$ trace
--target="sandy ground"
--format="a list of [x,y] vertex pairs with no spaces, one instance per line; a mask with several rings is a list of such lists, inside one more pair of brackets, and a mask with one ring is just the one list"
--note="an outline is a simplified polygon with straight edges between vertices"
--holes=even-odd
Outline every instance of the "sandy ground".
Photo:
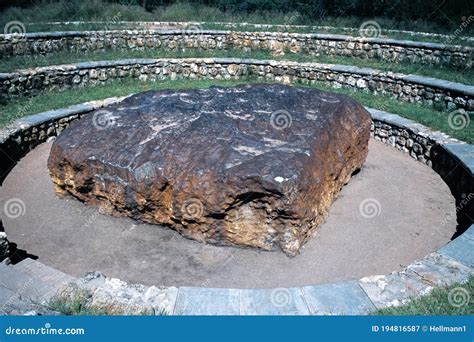
[[[392,148],[371,140],[368,159],[362,171],[354,176],[331,207],[328,220],[318,231],[317,235],[303,247],[301,255],[290,259],[281,252],[266,252],[247,249],[207,245],[186,239],[168,228],[139,223],[129,219],[115,218],[99,214],[95,207],[89,207],[72,198],[60,199],[55,196],[46,166],[50,143],[43,144],[26,156],[12,171],[0,189],[0,205],[13,198],[21,199],[25,205],[23,215],[13,219],[1,212],[5,228],[10,240],[29,253],[38,256],[38,260],[77,277],[93,270],[131,282],[169,286],[198,286],[242,288],[296,286],[351,279],[369,275],[390,273],[423,257],[448,242],[455,231],[454,220],[446,222],[445,217],[455,209],[454,199],[440,177],[429,168]],[[363,216],[360,211],[361,202],[366,211]]]

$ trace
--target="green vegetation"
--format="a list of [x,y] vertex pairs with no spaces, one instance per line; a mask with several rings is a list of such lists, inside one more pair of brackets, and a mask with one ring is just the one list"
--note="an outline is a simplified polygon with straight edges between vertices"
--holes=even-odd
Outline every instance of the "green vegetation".
[[[103,85],[59,92],[46,92],[30,98],[23,97],[17,98],[0,105],[0,127],[20,117],[44,111],[57,109],[84,102],[116,96],[122,96],[148,90],[196,88],[206,88],[212,85],[229,86],[246,83],[257,82],[255,79],[228,81],[202,80],[148,81],[142,82],[135,80],[128,79],[124,80],[115,80]],[[461,130],[454,130],[448,125],[448,113],[416,104],[399,101],[391,98],[380,96],[375,96],[369,93],[358,92],[347,89],[334,89],[321,83],[317,83],[313,85],[297,84],[301,86],[315,87],[320,89],[349,95],[364,105],[369,107],[391,112],[418,122],[434,129],[442,131],[454,137],[469,143],[474,143],[474,125],[469,125]],[[474,122],[474,116],[471,112],[470,120]]]
[[[468,125],[464,128],[460,130],[455,130],[450,127],[448,119],[448,113],[442,110],[431,108],[418,104],[403,102],[396,99],[383,96],[375,96],[367,92],[360,92],[345,88],[335,89],[321,83],[312,85],[323,90],[345,94],[350,96],[365,106],[393,113],[422,124],[435,130],[441,131],[453,137],[471,144],[474,143],[474,125]],[[470,122],[474,120],[474,113],[468,113]]]
[[64,315],[88,315],[92,316],[103,315],[112,315],[123,314],[112,307],[104,307],[92,306],[88,305],[89,294],[83,291],[66,296],[58,295],[52,298],[47,304],[48,308],[52,310],[60,313]]
[[[8,22],[16,20],[26,23],[40,23],[62,21],[107,21],[111,23],[106,26],[98,24],[72,25],[48,25],[40,24],[27,27],[27,32],[59,30],[90,30],[119,28],[118,21],[171,21],[244,22],[270,24],[327,26],[359,28],[364,21],[375,20],[380,27],[383,35],[395,38],[444,42],[444,39],[419,36],[414,37],[401,33],[388,33],[387,30],[404,30],[441,33],[452,35],[467,18],[461,19],[469,12],[464,4],[452,4],[461,0],[448,0],[443,3],[441,8],[429,10],[433,3],[420,0],[400,0],[393,6],[389,6],[382,0],[373,1],[363,0],[355,2],[347,0],[307,0],[295,2],[280,0],[231,0],[210,0],[203,4],[198,2],[154,1],[140,1],[147,6],[139,6],[138,1],[130,0],[115,1],[95,0],[78,1],[80,0],[65,1],[40,0],[28,7],[9,7],[0,14],[0,23],[2,27]],[[466,36],[472,35],[474,25],[467,25],[459,35]],[[439,14],[449,15],[454,9],[461,12],[453,15],[453,20],[447,20],[444,16],[437,18]],[[352,33],[337,29],[329,29],[328,33],[344,33],[357,35],[357,31]],[[467,44],[453,36],[452,44]],[[432,13],[431,21],[425,21],[426,13]],[[223,28],[209,23],[205,28]],[[294,30],[307,32],[308,28]],[[388,7],[396,7],[387,13]]]
[[[228,29],[224,26],[213,22],[329,26],[334,28],[318,29],[318,32],[358,35],[358,29],[366,20],[375,21],[380,28],[379,36],[384,37],[474,46],[474,43],[461,40],[456,36],[472,36],[474,32],[474,19],[465,16],[473,7],[460,0],[445,0],[439,8],[437,3],[423,0],[399,0],[392,6],[385,0],[303,0],[296,2],[285,0],[207,0],[204,4],[197,2],[184,2],[169,0],[70,0],[42,0],[36,1],[20,0],[15,2],[23,7],[0,4],[0,27],[5,29],[8,22],[19,21],[26,25],[26,31],[95,30],[135,28],[119,23],[125,21],[203,21],[203,29]],[[60,52],[46,56],[18,56],[0,60],[0,72],[7,72],[30,67],[90,61],[139,58],[227,57],[282,60],[352,65],[408,74],[416,74],[464,83],[470,85],[474,84],[474,69],[457,70],[441,67],[343,57],[315,56],[287,53],[283,56],[274,56],[268,51],[245,52],[240,50],[170,52],[159,49],[149,49],[140,51],[116,50],[95,51],[86,53]],[[229,86],[245,83],[262,82],[253,78],[239,80],[220,81],[210,80],[140,81],[132,79],[112,80],[103,85],[58,91],[45,91],[33,97],[19,97],[0,103],[0,128],[23,116],[85,102],[150,90],[204,88],[214,85]],[[316,82],[310,85],[298,82],[299,86],[316,88],[349,95],[366,106],[397,114],[469,143],[474,144],[474,124],[466,125],[465,129],[455,130],[449,126],[448,113],[443,110],[400,101],[393,98],[345,88],[335,89],[321,82]],[[474,315],[474,275],[467,283],[434,289],[429,295],[413,300],[401,307],[378,310],[373,315]],[[47,305],[51,309],[65,315],[124,315],[123,308],[111,305],[91,305],[91,293],[84,290],[78,290],[68,293],[62,293],[51,299]],[[389,30],[404,30],[452,35],[452,39],[440,38],[389,32]],[[75,25],[51,25],[47,23],[58,21],[104,21],[108,24],[90,23]],[[453,295],[454,291],[460,291],[468,297],[464,305],[453,305]],[[280,31],[280,28],[239,27],[235,30],[254,31]],[[148,315],[167,315],[166,311],[143,310],[137,314]],[[292,28],[290,32],[312,32],[311,28]],[[469,113],[469,119],[474,123],[474,113]],[[346,31],[343,27],[353,27],[355,31]],[[426,21],[427,13],[431,13],[430,21]]]
[[[88,290],[76,288],[68,288],[61,292],[49,300],[47,304],[48,309],[61,313],[63,315],[73,316],[77,315],[98,316],[125,315],[130,313],[125,312],[123,308],[112,304],[106,305],[92,305],[91,303],[92,294]],[[151,308],[149,309],[144,309],[138,312],[137,315],[166,315],[168,314],[166,310],[162,309],[157,312]]]
[[378,315],[474,315],[474,275],[464,284],[456,284],[446,288],[436,288],[428,295],[414,300],[403,306],[395,308],[388,308],[379,310],[373,314]]
[[282,56],[273,56],[270,51],[259,50],[259,51],[245,52],[241,50],[212,50],[166,51],[159,49],[150,49],[146,50],[115,50],[93,51],[86,54],[73,52],[59,52],[49,55],[41,55],[34,58],[31,56],[18,56],[3,60],[0,60],[0,72],[10,72],[18,69],[59,64],[77,63],[86,60],[90,61],[109,60],[131,58],[166,58],[207,57],[223,57],[246,58],[261,59],[284,60],[302,62],[312,62],[351,65],[362,67],[367,67],[387,71],[398,72],[408,74],[415,74],[458,82],[466,84],[474,84],[474,69],[467,69],[462,71],[440,66],[403,63],[392,63],[387,61],[363,59],[339,56],[328,56],[324,55],[316,56],[296,54],[289,52]]
[[[436,288],[428,295],[415,299],[404,305],[399,307],[381,309],[376,311],[371,315],[461,315],[465,316],[474,314],[474,276],[471,276],[469,280],[463,284],[457,284],[447,287],[440,287]],[[124,315],[123,309],[110,305],[104,306],[90,305],[91,294],[88,291],[75,289],[66,294],[62,293],[52,298],[47,305],[49,309],[56,311],[64,315]],[[140,315],[168,315],[167,311],[163,309],[158,312],[151,310],[144,310],[138,313]]]

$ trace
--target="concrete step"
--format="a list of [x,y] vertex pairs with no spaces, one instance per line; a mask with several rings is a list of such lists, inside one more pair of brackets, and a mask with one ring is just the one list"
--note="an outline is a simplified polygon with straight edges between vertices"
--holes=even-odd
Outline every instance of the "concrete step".
[[31,301],[35,303],[42,303],[47,301],[55,294],[56,290],[54,287],[38,279],[28,275],[18,270],[14,267],[3,264],[0,264],[0,285],[14,293],[21,299]]
[[0,286],[0,315],[4,315],[9,313],[9,307],[21,301],[19,297],[16,293],[5,287],[1,285]]
[[29,300],[24,300],[20,298],[17,294],[10,290],[0,285],[0,316],[7,315],[56,315],[61,314],[53,310],[48,307],[43,305],[37,304]]
[[0,285],[0,315],[24,315],[33,312],[43,311],[47,311],[49,309],[44,309],[38,310],[38,306],[28,300],[22,300],[16,293],[5,287]]
[[70,282],[71,282],[77,279],[69,275],[44,264],[38,261],[29,258],[23,260],[19,263],[13,266],[16,269],[27,275],[40,280],[45,283],[57,289]]

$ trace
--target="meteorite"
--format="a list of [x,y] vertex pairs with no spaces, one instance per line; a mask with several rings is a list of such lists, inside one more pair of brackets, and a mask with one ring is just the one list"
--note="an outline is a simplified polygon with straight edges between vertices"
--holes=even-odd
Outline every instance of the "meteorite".
[[88,204],[98,206],[102,212],[170,227],[186,237],[210,244],[254,247],[266,250],[280,249],[289,256],[295,256],[325,219],[330,205],[354,172],[362,167],[367,155],[371,121],[369,114],[360,104],[346,96],[312,89],[272,84],[255,84],[232,87],[212,87],[208,89],[149,91],[130,96],[121,102],[93,112],[78,121],[62,133],[53,144],[48,162],[50,172],[57,194],[69,194]]

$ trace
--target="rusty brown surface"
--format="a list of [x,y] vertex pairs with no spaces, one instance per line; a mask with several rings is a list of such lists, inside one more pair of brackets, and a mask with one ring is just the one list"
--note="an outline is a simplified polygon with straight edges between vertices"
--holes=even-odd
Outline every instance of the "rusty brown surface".
[[219,245],[238,245],[273,250],[279,247],[289,256],[294,256],[325,219],[328,208],[353,172],[362,166],[367,155],[371,119],[365,108],[347,96],[321,92],[317,90],[279,85],[258,84],[227,88],[215,87],[206,90],[154,91],[137,94],[104,110],[95,111],[62,133],[53,145],[48,163],[49,170],[58,194],[71,194],[85,203],[99,206],[102,211],[116,216],[128,216],[141,221],[169,226],[188,238]]

